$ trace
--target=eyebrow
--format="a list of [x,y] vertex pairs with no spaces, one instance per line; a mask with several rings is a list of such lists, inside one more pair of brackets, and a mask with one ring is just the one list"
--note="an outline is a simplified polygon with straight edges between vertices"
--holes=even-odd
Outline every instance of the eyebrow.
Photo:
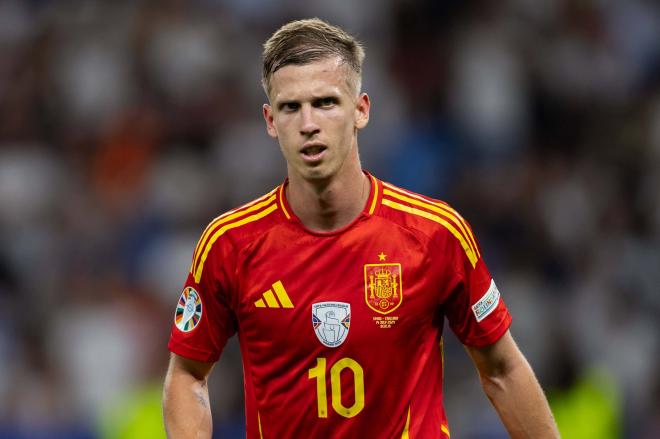
[[340,97],[333,94],[330,95],[322,96],[312,99],[312,105],[319,104],[323,101],[327,99],[331,100],[333,103],[337,103],[340,101]]
[[[308,101],[312,102],[319,100],[329,98],[338,100],[341,99],[341,92],[334,90],[327,90],[317,94],[316,93],[312,94]],[[283,98],[280,102],[275,98],[275,106],[279,107],[286,104],[295,103],[300,103],[301,101],[300,99],[290,98]]]

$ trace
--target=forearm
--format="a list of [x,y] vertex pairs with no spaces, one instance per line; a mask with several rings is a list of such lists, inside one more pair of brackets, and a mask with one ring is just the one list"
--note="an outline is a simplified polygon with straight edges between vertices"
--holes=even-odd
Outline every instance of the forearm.
[[497,411],[512,439],[527,438],[541,439],[546,438],[560,438],[550,409],[544,394],[531,368],[525,359],[521,356],[520,360],[510,365],[508,369],[498,374],[491,376],[480,374],[481,381],[485,392]]
[[164,387],[163,404],[164,418],[167,435],[169,439],[190,439],[212,438],[212,420],[206,379],[198,379],[191,375],[170,370],[166,378]]

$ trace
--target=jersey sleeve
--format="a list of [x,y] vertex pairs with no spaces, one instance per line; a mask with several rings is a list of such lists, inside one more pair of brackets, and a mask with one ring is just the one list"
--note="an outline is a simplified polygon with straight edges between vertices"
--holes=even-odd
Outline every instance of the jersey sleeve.
[[444,255],[449,258],[448,271],[449,282],[447,294],[441,306],[449,322],[449,326],[463,344],[475,347],[483,347],[494,343],[504,335],[510,326],[512,319],[496,285],[486,266],[481,254],[481,250],[468,224],[461,218],[463,225],[458,235],[463,239],[455,239],[450,236],[443,248],[447,249]]
[[216,242],[204,257],[205,248],[198,248],[204,244],[201,239],[195,250],[191,267],[185,285],[177,303],[168,347],[171,352],[190,359],[207,362],[217,362],[227,341],[236,331],[237,325],[235,316],[231,306],[231,274],[233,270],[233,253],[226,242]]

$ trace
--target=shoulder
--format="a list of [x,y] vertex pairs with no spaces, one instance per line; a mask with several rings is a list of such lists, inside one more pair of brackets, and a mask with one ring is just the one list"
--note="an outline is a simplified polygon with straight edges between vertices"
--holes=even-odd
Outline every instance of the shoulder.
[[446,202],[423,195],[401,188],[389,183],[381,181],[382,192],[380,204],[379,215],[404,227],[422,234],[427,239],[436,243],[443,242],[450,244],[459,244],[474,266],[479,257],[479,250],[472,231],[467,221],[451,206]]
[[450,233],[455,229],[460,230],[463,235],[467,235],[467,230],[463,230],[467,226],[467,222],[454,208],[444,201],[426,196],[394,185],[387,182],[381,181],[382,189],[380,215],[398,223],[406,227],[418,229],[428,235]]
[[196,278],[200,277],[206,260],[213,253],[223,253],[225,257],[233,254],[236,250],[248,245],[253,240],[278,224],[280,219],[277,211],[282,209],[280,207],[281,185],[268,193],[239,207],[223,213],[210,221],[202,233],[194,250],[191,272]]

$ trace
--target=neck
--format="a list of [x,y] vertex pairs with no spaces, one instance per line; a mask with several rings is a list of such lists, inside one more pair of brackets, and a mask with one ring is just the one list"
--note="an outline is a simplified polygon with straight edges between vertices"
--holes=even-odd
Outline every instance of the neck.
[[290,175],[287,189],[287,199],[292,210],[305,226],[311,230],[323,232],[331,232],[346,226],[358,217],[363,210],[370,193],[370,180],[362,171],[358,163],[357,167],[339,175],[334,176],[326,180],[320,180],[308,181],[296,175]]

